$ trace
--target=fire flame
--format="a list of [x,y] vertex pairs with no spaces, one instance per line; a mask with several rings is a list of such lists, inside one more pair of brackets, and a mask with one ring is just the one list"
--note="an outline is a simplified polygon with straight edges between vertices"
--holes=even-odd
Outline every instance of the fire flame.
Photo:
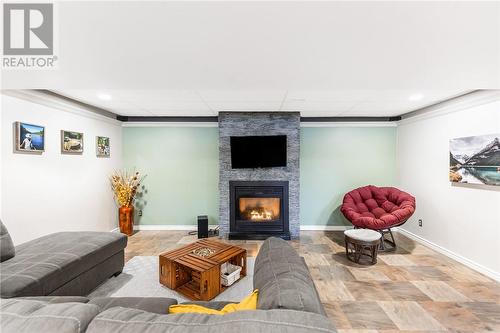
[[268,211],[265,210],[259,213],[258,211],[254,210],[252,210],[250,214],[252,220],[271,220],[273,219],[272,212]]
[[268,198],[251,198],[243,197],[239,199],[238,209],[242,220],[258,222],[265,221],[272,221],[280,218],[280,198],[276,198],[272,197]]

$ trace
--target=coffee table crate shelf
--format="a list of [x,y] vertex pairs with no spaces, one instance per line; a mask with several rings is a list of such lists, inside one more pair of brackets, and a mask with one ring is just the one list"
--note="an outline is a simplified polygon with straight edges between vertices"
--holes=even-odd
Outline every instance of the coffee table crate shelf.
[[[212,240],[204,239],[183,247],[160,254],[159,261],[160,283],[176,291],[193,300],[198,300],[207,301],[212,299],[222,292],[226,288],[221,283],[220,272],[221,264],[228,262],[242,267],[240,275],[242,277],[246,275],[246,250],[239,247]],[[206,256],[201,256],[194,253],[195,250],[210,249],[210,254]]]

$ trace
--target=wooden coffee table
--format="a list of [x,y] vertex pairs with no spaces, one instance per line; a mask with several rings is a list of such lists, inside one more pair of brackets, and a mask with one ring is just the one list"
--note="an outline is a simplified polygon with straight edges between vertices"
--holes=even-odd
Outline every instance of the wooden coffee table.
[[[246,273],[246,260],[247,254],[245,249],[220,242],[207,239],[202,239],[183,247],[163,253],[159,255],[159,277],[160,283],[176,291],[193,300],[209,301],[225,290],[226,287],[221,284],[220,270],[223,263],[228,262],[242,267],[240,280]],[[193,252],[199,253],[204,251],[209,253],[205,256]]]

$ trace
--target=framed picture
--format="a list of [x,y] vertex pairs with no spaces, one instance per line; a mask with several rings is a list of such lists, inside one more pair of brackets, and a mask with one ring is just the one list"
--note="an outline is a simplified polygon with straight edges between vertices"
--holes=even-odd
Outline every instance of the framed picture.
[[84,149],[83,142],[83,133],[70,131],[61,130],[61,152],[65,154],[82,154]]
[[99,157],[110,157],[110,141],[109,137],[96,136],[96,156]]
[[451,182],[478,184],[493,185],[500,186],[500,133],[487,135],[475,136],[457,138],[450,140],[450,163],[449,178]]
[[14,122],[14,151],[16,152],[41,154],[45,149],[45,128],[42,126],[20,122]]

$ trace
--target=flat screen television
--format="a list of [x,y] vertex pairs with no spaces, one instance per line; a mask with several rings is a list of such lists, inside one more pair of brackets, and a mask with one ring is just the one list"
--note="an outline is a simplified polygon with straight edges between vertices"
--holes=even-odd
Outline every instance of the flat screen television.
[[231,158],[231,165],[233,169],[250,168],[286,167],[287,153],[287,140],[286,135],[277,135],[275,136],[234,136],[230,137]]

